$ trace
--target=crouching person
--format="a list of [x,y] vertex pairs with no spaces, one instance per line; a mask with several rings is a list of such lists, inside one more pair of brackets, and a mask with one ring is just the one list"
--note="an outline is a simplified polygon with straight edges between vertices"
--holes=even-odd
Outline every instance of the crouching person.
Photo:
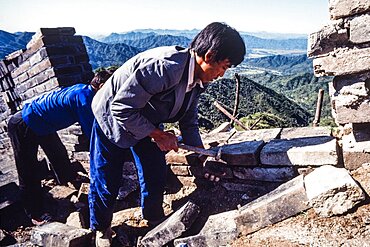
[[65,184],[75,178],[75,175],[70,168],[70,163],[66,149],[57,135],[56,131],[63,129],[77,122],[81,125],[83,133],[90,139],[92,125],[94,118],[91,108],[91,103],[95,94],[113,72],[102,70],[103,71],[97,72],[89,85],[83,84],[78,84],[68,87],[63,87],[58,90],[44,94],[28,103],[24,104],[23,109],[11,117],[8,123],[8,132],[14,152],[15,161],[18,175],[21,201],[26,212],[34,225],[40,225],[51,219],[50,215],[44,212],[42,201],[41,175],[37,172],[39,163],[37,157],[38,148],[40,145],[49,160],[60,183]]

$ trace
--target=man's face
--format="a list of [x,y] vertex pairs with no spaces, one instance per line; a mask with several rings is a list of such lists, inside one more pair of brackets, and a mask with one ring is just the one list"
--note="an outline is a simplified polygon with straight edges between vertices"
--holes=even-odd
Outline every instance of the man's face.
[[203,82],[205,83],[210,82],[218,78],[223,76],[226,70],[231,67],[231,64],[228,58],[220,61],[215,62],[212,56],[212,53],[207,53],[203,62],[200,66],[201,70],[199,74],[199,79]]

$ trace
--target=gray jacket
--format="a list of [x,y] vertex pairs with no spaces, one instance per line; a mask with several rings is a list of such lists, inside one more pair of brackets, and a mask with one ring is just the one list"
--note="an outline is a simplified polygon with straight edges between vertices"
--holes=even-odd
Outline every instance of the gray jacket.
[[[204,90],[197,86],[190,91],[190,100],[182,106],[184,101],[188,80],[188,67],[190,56],[189,49],[185,49],[177,46],[161,47],[149,50],[139,54],[124,63],[112,76],[97,93],[94,98],[92,104],[93,113],[99,125],[106,136],[111,142],[123,148],[127,148],[136,144],[139,140],[148,136],[161,123],[179,121],[179,124],[183,139],[186,144],[198,146],[202,144],[198,127],[198,110],[197,106],[199,95]],[[179,113],[181,107],[182,109],[183,114]]]

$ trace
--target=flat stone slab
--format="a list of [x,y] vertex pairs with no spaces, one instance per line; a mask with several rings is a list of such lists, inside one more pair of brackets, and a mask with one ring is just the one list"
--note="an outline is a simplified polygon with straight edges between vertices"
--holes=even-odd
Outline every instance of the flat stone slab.
[[[244,142],[224,145],[222,146],[221,159],[225,161],[228,165],[249,166],[255,166],[259,164],[259,153],[265,143],[262,141],[246,141]],[[213,149],[218,151],[218,147]]]
[[202,136],[202,139],[205,144],[210,143],[216,143],[225,144],[225,143],[227,139],[229,144],[236,143],[238,143],[248,141],[258,141],[262,140],[266,142],[267,142],[278,137],[279,133],[280,135],[281,128],[274,128],[272,129],[262,129],[258,130],[240,131],[236,131],[234,134],[230,132],[226,132],[211,134],[209,134]]
[[365,191],[369,197],[370,195],[370,163],[366,163],[354,171],[352,173],[353,178],[358,182]]
[[362,190],[352,178],[347,170],[343,168],[338,168],[327,165],[316,169],[305,177],[304,180],[307,196],[310,205],[314,208],[315,212],[322,216],[327,217],[334,215],[343,214],[365,199],[365,195]]
[[280,139],[292,139],[306,137],[310,137],[327,136],[331,136],[331,129],[328,127],[294,127],[292,128],[283,128],[280,135]]
[[342,20],[340,20],[331,22],[323,27],[320,31],[313,33],[309,35],[308,44],[308,49],[307,54],[310,58],[327,53],[333,51],[335,47],[339,47],[343,45],[348,44],[349,38],[349,32],[347,28],[346,28],[349,24]]
[[331,98],[332,104],[335,106],[333,116],[335,119],[336,123],[343,125],[349,123],[366,123],[370,122],[370,99],[351,95],[340,95]]
[[239,209],[239,214],[235,218],[236,225],[238,232],[243,235],[247,235],[260,229],[283,220],[309,208],[304,185],[303,175],[301,175],[283,184],[274,190],[267,194],[258,198],[255,200],[245,205]]
[[77,194],[78,191],[75,189],[71,188],[67,186],[58,185],[54,187],[53,187],[49,192],[54,199],[65,199],[69,197],[74,194]]
[[364,48],[360,49],[356,48],[352,49],[344,48],[337,48],[334,52],[330,53],[326,56],[316,58],[313,60],[313,64],[314,72],[316,76],[336,76],[353,74],[357,73],[366,72],[370,70],[370,48]]
[[217,246],[225,246],[237,238],[238,234],[235,222],[235,218],[238,214],[237,210],[234,210],[212,215],[209,217],[199,234],[192,236],[184,238],[177,239],[173,242],[175,246],[200,247]]
[[266,165],[278,166],[282,165],[289,166],[310,166],[333,165],[338,165],[337,142],[335,138],[327,136],[320,136],[318,137],[312,137],[300,138],[285,140],[287,139],[279,140],[272,140],[264,146],[260,154],[261,164]]
[[361,13],[365,12],[369,10],[370,10],[370,2],[367,0],[329,0],[329,7],[330,17],[332,20],[337,19],[344,17]]
[[296,176],[295,168],[291,167],[281,167],[277,168],[263,167],[245,168],[247,167],[238,167],[233,169],[233,173],[236,178],[245,180],[274,182],[284,182],[289,180]]
[[174,213],[167,219],[162,223],[147,233],[141,240],[139,246],[154,246],[152,247],[162,246],[166,244],[172,240],[180,236],[184,231],[188,230],[195,220],[198,215],[200,211],[199,207],[189,200],[187,203]]
[[72,247],[89,246],[91,245],[92,231],[86,229],[82,229],[71,226],[57,222],[51,222],[53,223],[48,223],[38,227],[34,228],[31,233],[31,242],[36,245],[41,246],[46,246],[50,247],[55,246],[55,247],[64,246]]
[[370,124],[364,124],[364,129],[360,130],[356,130],[348,135],[344,135],[342,138],[342,144],[344,165],[346,169],[353,170],[359,168],[363,164],[370,162]]

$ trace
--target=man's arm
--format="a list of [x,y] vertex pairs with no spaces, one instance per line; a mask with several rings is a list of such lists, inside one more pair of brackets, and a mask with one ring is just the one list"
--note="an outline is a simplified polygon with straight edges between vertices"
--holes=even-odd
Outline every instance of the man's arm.
[[186,144],[198,147],[203,147],[203,145],[200,134],[199,134],[198,113],[198,103],[199,97],[197,97],[192,103],[191,105],[179,122],[179,125],[182,136],[183,142]]

